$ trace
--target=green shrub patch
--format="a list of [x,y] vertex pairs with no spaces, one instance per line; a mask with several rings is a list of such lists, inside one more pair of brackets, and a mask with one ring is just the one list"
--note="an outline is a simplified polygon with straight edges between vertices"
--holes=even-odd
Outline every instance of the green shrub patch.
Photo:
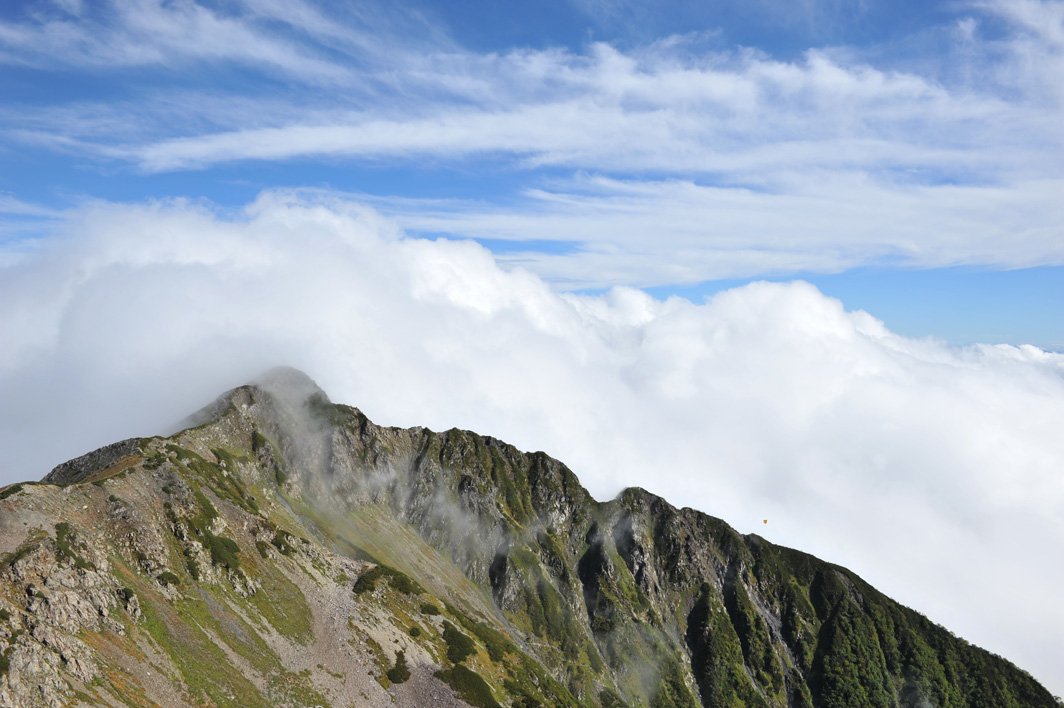
[[450,669],[435,672],[435,676],[449,685],[456,693],[463,700],[476,708],[501,708],[494,698],[489,685],[478,675],[474,672],[462,665],[457,665]]
[[410,672],[406,662],[404,652],[401,650],[397,652],[395,665],[386,672],[388,679],[394,684],[399,684],[404,682],[410,678]]
[[474,641],[450,623],[445,621],[443,624],[444,629],[443,634],[443,638],[447,645],[447,656],[448,660],[455,664],[459,664],[469,656],[475,653],[476,649]]

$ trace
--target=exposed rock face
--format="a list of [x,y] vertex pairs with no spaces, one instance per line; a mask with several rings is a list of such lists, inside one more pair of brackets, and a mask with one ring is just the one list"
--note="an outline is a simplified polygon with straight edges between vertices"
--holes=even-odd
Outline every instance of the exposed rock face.
[[844,569],[736,532],[721,521],[632,488],[610,502],[595,502],[563,463],[467,431],[379,428],[356,409],[334,405],[307,377],[286,368],[227,394],[189,420],[191,427],[169,438],[124,441],[59,466],[39,485],[22,485],[0,492],[0,647],[7,663],[0,677],[0,706],[116,705],[319,706],[373,705],[790,707],[1059,706],[1030,676],[889,600]]
[[83,481],[95,472],[104,471],[120,462],[124,458],[137,454],[139,450],[140,439],[127,439],[104,447],[59,465],[43,478],[42,482],[56,484],[70,484]]

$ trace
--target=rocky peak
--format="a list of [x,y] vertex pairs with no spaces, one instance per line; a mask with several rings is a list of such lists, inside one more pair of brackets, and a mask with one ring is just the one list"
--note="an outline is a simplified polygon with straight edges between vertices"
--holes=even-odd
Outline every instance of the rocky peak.
[[227,393],[192,417],[187,428],[169,437],[123,441],[59,466],[40,483],[0,490],[0,703],[21,706],[142,704],[242,706],[407,705],[622,708],[758,707],[763,708],[912,708],[929,705],[1043,708],[1058,705],[1029,675],[884,597],[847,570],[735,531],[722,521],[633,487],[609,502],[596,502],[562,462],[469,432],[379,427],[355,408],[334,404],[308,376],[285,367]]

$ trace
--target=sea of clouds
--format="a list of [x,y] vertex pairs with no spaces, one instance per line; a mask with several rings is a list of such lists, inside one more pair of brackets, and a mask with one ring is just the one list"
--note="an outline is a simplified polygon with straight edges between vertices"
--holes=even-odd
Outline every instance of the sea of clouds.
[[866,312],[852,311],[807,283],[751,283],[695,304],[683,299],[656,300],[640,290],[619,287],[599,295],[559,293],[538,276],[518,268],[505,269],[476,242],[411,238],[378,212],[337,195],[268,191],[241,211],[223,212],[199,203],[90,204],[64,215],[51,235],[5,247],[0,272],[0,483],[39,478],[59,462],[120,438],[158,433],[224,391],[282,363],[304,369],[338,402],[353,404],[381,424],[469,428],[564,460],[598,499],[635,485],[724,519],[739,529],[849,567],[892,596],[964,637],[1018,663],[1059,694],[1064,663],[1061,550],[1064,546],[1064,435],[1064,356],[1027,346],[950,346],[938,340],[902,338]]

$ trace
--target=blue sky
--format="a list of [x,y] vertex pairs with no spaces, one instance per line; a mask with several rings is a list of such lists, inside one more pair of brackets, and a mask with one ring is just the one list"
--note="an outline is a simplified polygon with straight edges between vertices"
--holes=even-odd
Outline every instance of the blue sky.
[[383,210],[410,233],[478,240],[564,289],[595,291],[622,284],[695,298],[754,279],[806,278],[853,308],[865,308],[901,333],[969,342],[1031,343],[1057,351],[1064,344],[1062,160],[1060,4],[1033,0],[974,2],[638,2],[634,0],[465,1],[388,4],[242,2],[40,0],[5,4],[0,10],[0,233],[6,244],[48,233],[72,209],[96,200],[125,203],[181,197],[235,210],[275,187],[341,192]]
[[[41,477],[56,464],[117,439],[160,433],[225,390],[281,363],[304,369],[339,402],[353,404],[380,424],[470,429],[564,459],[599,500],[633,484],[725,519],[736,528],[850,567],[879,588],[972,641],[1018,662],[1061,694],[1064,567],[1044,562],[1064,548],[1064,197],[1064,0],[639,2],[634,0],[473,1],[388,3],[293,0],[38,0],[0,3],[0,484]],[[1023,577],[1027,602],[1015,602],[1016,577]]]

